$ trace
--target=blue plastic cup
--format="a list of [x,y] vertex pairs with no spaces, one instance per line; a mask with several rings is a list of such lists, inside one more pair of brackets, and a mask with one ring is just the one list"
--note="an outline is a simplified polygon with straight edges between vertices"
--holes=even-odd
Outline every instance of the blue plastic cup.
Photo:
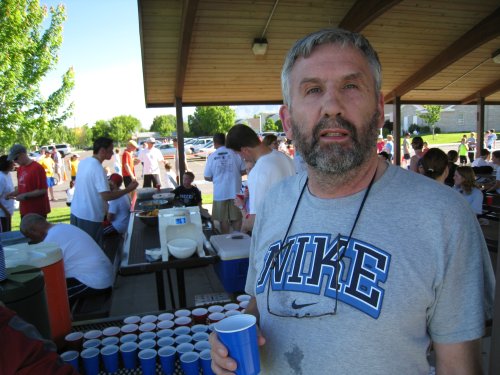
[[107,372],[109,373],[113,373],[117,371],[118,369],[118,355],[119,347],[116,345],[107,345],[102,348],[100,352],[103,360],[104,366]]
[[186,352],[181,355],[180,359],[181,367],[183,370],[185,375],[199,375],[199,354],[195,352]]
[[97,348],[101,346],[101,340],[99,339],[89,339],[83,343],[83,349],[92,348]]
[[156,335],[157,336],[155,332],[144,332],[140,334],[139,335],[139,339],[140,341],[147,340],[156,339]]
[[138,347],[137,343],[133,342],[126,342],[120,346],[120,350],[123,362],[124,367],[127,369],[135,369],[137,366],[137,353]]
[[104,348],[104,346],[113,345],[118,345],[119,343],[119,338],[115,336],[109,336],[111,337],[107,337],[101,340],[101,344]]
[[179,359],[181,355],[187,352],[195,351],[194,350],[194,345],[190,343],[182,343],[184,344],[177,345],[176,349],[178,354]]
[[78,351],[70,350],[72,351],[67,351],[61,354],[61,357],[62,361],[71,365],[78,371],[79,369],[79,353]]
[[174,331],[171,329],[164,329],[157,332],[157,336],[158,338],[169,337],[173,337],[174,335]]
[[200,361],[203,372],[204,375],[215,375],[212,369],[211,364],[212,364],[211,353],[210,349],[204,349],[200,354]]
[[194,346],[196,351],[199,352],[201,352],[207,349],[210,349],[211,347],[211,345],[209,341],[199,341],[201,342],[196,342]]
[[123,345],[123,343],[132,342],[136,342],[138,337],[136,334],[125,334],[127,335],[123,335],[120,339],[120,341]]
[[146,340],[140,341],[138,345],[139,349],[139,350],[150,349],[154,349],[156,346],[156,340],[153,340],[150,339]]
[[97,375],[99,372],[99,356],[100,350],[94,347],[92,347],[83,350],[80,355],[82,359],[86,375]]
[[176,349],[172,346],[164,346],[159,349],[158,352],[163,373],[166,375],[173,375],[175,371]]
[[255,375],[260,373],[260,361],[257,340],[256,317],[248,314],[241,314],[228,317],[221,321],[216,323],[214,327],[220,341],[225,345],[229,352],[229,356],[237,362],[237,368],[235,372],[238,375]]
[[191,331],[192,333],[207,332],[208,330],[208,326],[204,324],[198,324],[191,327]]
[[176,337],[175,340],[176,345],[179,345],[185,343],[190,343],[192,341],[192,337],[189,335],[180,335]]
[[209,334],[205,332],[200,332],[193,334],[192,338],[193,342],[206,341],[209,339]]
[[142,371],[144,375],[154,375],[156,372],[156,360],[157,354],[156,350],[152,349],[145,349],[140,351],[138,355],[141,365]]
[[173,346],[175,342],[175,340],[171,337],[162,337],[164,338],[160,338],[157,342],[157,345],[160,347],[169,346]]
[[181,326],[174,329],[174,335],[177,336],[183,335],[190,334],[191,330],[190,328],[185,326]]

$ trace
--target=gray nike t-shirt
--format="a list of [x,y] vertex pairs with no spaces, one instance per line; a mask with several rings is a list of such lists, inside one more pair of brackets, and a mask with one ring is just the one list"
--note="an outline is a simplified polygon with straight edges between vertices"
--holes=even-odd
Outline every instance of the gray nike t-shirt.
[[[492,301],[493,276],[491,263],[483,265],[483,260],[488,258],[487,249],[477,220],[466,202],[450,188],[425,177],[390,166],[372,188],[348,246],[347,241],[365,191],[341,199],[322,199],[313,197],[306,188],[286,241],[291,248],[282,250],[276,258],[275,267],[271,267],[273,255],[279,250],[305,178],[305,174],[289,178],[273,188],[262,205],[254,228],[246,290],[257,298],[261,330],[267,341],[261,352],[263,374],[381,374],[428,374],[429,370],[426,355],[431,340],[441,343],[460,342],[480,338],[484,329],[484,279],[488,284],[488,302]],[[340,273],[338,286],[335,278],[337,267]],[[409,214],[416,219],[411,222],[407,220]]]

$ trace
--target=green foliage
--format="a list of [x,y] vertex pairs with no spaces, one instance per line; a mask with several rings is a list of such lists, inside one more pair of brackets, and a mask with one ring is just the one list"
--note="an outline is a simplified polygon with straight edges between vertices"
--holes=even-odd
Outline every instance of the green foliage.
[[[41,144],[45,142],[59,134],[63,122],[72,115],[72,103],[65,108],[65,103],[74,85],[74,73],[71,67],[63,76],[61,87],[52,93],[48,98],[44,98],[40,91],[41,82],[48,72],[54,68],[58,60],[58,52],[62,42],[62,27],[66,17],[64,7],[61,5],[48,11],[46,7],[40,5],[38,0],[1,0],[0,6],[0,147],[5,149],[15,142],[20,142],[29,147],[37,143]],[[46,30],[42,27],[49,12],[50,21]]]
[[278,128],[277,132],[278,131],[279,132],[283,132],[283,130],[284,132],[282,123],[281,119],[278,119],[275,123]]
[[124,144],[131,138],[133,133],[141,129],[141,122],[136,118],[129,115],[122,115],[113,118],[109,121],[103,120],[97,120],[92,130],[92,141],[100,137],[108,137],[114,140],[115,145]]
[[194,136],[212,135],[218,132],[226,133],[234,124],[236,117],[235,111],[228,106],[210,106],[208,107],[196,107],[194,114],[188,116],[188,125],[190,130],[190,134]]
[[278,126],[277,125],[271,118],[267,118],[265,123],[264,126],[264,131],[269,131],[278,132],[280,131]]
[[176,116],[172,115],[161,115],[155,117],[151,126],[150,129],[151,132],[158,132],[162,136],[170,136],[176,132]]
[[423,105],[424,109],[425,107],[426,113],[417,113],[417,116],[426,122],[426,123],[432,130],[434,135],[435,131],[435,124],[440,121],[442,106],[438,105]]

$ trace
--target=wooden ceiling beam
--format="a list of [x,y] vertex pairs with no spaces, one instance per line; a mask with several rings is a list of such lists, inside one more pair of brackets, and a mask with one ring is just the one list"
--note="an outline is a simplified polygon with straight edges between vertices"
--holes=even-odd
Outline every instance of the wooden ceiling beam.
[[485,98],[499,91],[500,91],[500,79],[498,79],[498,80],[485,87],[481,89],[475,93],[465,98],[461,101],[461,104],[469,104],[477,101],[478,97],[483,97]]
[[182,98],[183,94],[186,75],[186,70],[188,62],[191,42],[195,19],[196,13],[198,8],[199,0],[186,0],[183,11],[180,34],[178,51],[176,72],[175,95],[176,98]]
[[384,13],[402,1],[400,0],[358,0],[350,9],[339,24],[339,27],[348,30],[355,32],[359,32]]
[[454,42],[415,73],[384,97],[387,103],[390,102],[396,97],[401,97],[443,70],[461,58],[465,56],[485,43],[495,38],[500,35],[500,8],[497,8],[494,12],[480,22]]

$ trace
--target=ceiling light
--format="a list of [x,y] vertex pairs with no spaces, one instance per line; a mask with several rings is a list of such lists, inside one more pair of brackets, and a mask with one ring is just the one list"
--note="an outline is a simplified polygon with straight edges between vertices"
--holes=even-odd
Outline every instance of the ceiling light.
[[252,46],[252,50],[255,56],[256,55],[265,55],[267,50],[268,44],[267,39],[263,38],[255,38]]
[[500,49],[496,50],[492,55],[492,57],[493,61],[497,64],[500,64]]

